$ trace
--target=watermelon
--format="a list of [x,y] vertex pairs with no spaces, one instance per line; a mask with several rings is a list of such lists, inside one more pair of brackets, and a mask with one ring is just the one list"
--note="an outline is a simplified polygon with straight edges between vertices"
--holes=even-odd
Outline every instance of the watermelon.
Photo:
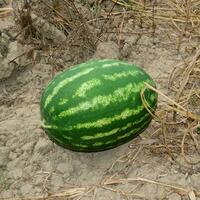
[[[40,109],[43,128],[51,140],[62,147],[76,151],[89,152],[101,151],[113,148],[131,140],[144,130],[150,124],[152,117],[146,109],[142,102],[140,93],[145,86],[145,82],[155,87],[155,83],[151,77],[141,68],[131,64],[122,61],[109,59],[94,60],[79,64],[57,75],[48,85],[43,92],[40,104]],[[157,94],[150,89],[146,89],[144,95],[147,102],[154,112],[156,108],[157,100]]]

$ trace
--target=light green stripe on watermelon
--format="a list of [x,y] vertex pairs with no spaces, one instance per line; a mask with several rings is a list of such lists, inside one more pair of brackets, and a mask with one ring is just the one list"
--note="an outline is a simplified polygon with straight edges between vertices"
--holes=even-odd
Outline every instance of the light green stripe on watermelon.
[[62,105],[66,104],[69,100],[67,99],[61,98],[58,103],[58,105]]
[[60,128],[58,126],[54,125],[47,125],[45,120],[43,118],[41,126],[44,128],[51,129],[59,130],[58,129]]
[[147,123],[148,125],[151,120],[151,118],[149,118],[149,119],[145,121],[143,125],[139,127],[134,129],[130,132],[121,136],[118,136],[116,140],[116,141],[119,140],[130,137],[132,134],[136,133],[146,127]]
[[120,120],[125,120],[125,119],[134,115],[136,115],[140,113],[143,109],[145,107],[141,106],[138,106],[137,108],[133,110],[134,109],[126,109],[118,115],[115,115],[111,117],[108,117],[100,119],[94,122],[80,123],[74,126],[68,128],[71,129],[78,129],[87,128],[85,129],[93,128],[97,128],[105,126],[110,124],[115,121]]
[[[124,62],[114,62],[116,63],[112,63],[104,64],[103,63],[102,68],[115,67],[122,65],[125,65]],[[126,63],[126,65],[127,65],[127,64]]]
[[143,125],[135,129],[134,129],[131,131],[115,138],[115,140],[111,140],[106,142],[96,142],[93,144],[91,145],[94,146],[102,146],[107,145],[113,143],[115,143],[123,139],[124,139],[128,138],[144,128],[148,125],[151,120],[151,118],[149,118],[149,119],[145,121]]
[[78,147],[83,148],[88,148],[88,145],[78,144],[74,144],[72,145]]
[[139,132],[141,130],[147,126],[151,120],[151,118],[150,118],[144,122],[143,125],[142,125],[138,128],[133,129],[132,131],[123,135],[117,137],[116,141],[119,140],[124,139],[129,137],[135,133]]
[[[140,127],[138,128],[137,128],[130,132],[121,136],[118,136],[116,140],[120,140],[128,137],[137,132],[142,128]],[[146,125],[146,124],[145,123],[145,125]]]
[[143,75],[143,72],[139,71],[124,71],[126,72],[116,73],[115,73],[111,75],[103,75],[103,77],[105,80],[109,80],[114,81],[120,78],[124,78],[131,75],[132,76],[134,77],[135,76]]
[[67,127],[59,127],[55,125],[46,125],[45,122],[43,122],[42,127],[50,129],[56,129],[64,131],[67,131],[75,129],[80,129],[87,128],[85,129],[95,128],[99,128],[110,124],[115,121],[120,120],[124,120],[129,117],[139,114],[144,108],[144,107],[145,106],[141,105],[134,109],[126,109],[118,115],[115,115],[111,117],[101,118],[103,119],[98,119],[97,121],[93,122],[80,123],[76,125]]
[[100,80],[98,79],[92,79],[88,81],[87,81],[80,86],[75,93],[75,95],[73,95],[73,98],[80,97],[84,97],[86,96],[86,92],[88,92],[93,88],[102,84]]
[[[58,114],[58,118],[61,119],[67,116],[69,117],[70,116],[76,114],[80,112],[85,111],[91,108],[94,110],[96,110],[100,108],[102,109],[109,105],[113,103],[120,103],[127,100],[130,96],[131,94],[133,97],[135,96],[134,93],[139,93],[143,85],[145,84],[142,82],[138,84],[131,83],[122,88],[120,88],[116,89],[113,93],[105,96],[101,96],[101,95],[94,97],[92,100],[88,101],[82,102],[75,107],[73,107],[69,109]],[[134,102],[135,99],[133,98],[132,101]]]
[[55,107],[53,106],[52,106],[49,111],[50,116],[55,110]]
[[71,136],[63,135],[62,137],[68,140],[72,140],[73,138]]
[[91,145],[93,146],[101,146],[105,144],[106,143],[100,142],[96,142]]
[[112,139],[114,140],[110,140],[104,143],[106,144],[106,145],[115,143],[116,141],[116,139]]
[[48,95],[44,104],[44,108],[48,107],[46,106],[50,104],[54,96],[56,96],[61,88],[68,86],[66,85],[68,84],[78,78],[79,78],[84,75],[89,74],[92,70],[93,72],[94,68],[91,68],[87,69],[71,77],[65,79],[60,82],[53,90],[52,94]]
[[[91,146],[95,147],[99,147],[103,146],[107,147],[105,145],[113,144],[123,139],[129,138],[130,136],[134,136],[133,135],[147,126],[151,120],[151,118],[150,118],[144,122],[143,125],[129,132],[115,138],[115,140],[110,140],[106,142],[101,142],[101,141],[93,143],[91,143]],[[75,146],[83,148],[87,148],[89,146],[80,144],[72,143],[70,144],[73,146]],[[95,139],[97,138],[92,138]],[[108,147],[109,149],[109,146]]]
[[88,63],[83,63],[75,65],[75,66],[68,70],[69,71],[75,71],[86,68],[94,67],[95,64],[95,67],[100,67],[102,66],[98,64],[105,63],[110,62],[108,63],[119,62],[115,60],[106,59],[102,60],[93,60],[86,62]]
[[85,135],[80,138],[83,140],[91,140],[95,139],[104,138],[108,136],[112,136],[111,135],[113,136],[119,132],[121,130],[125,130],[132,127],[133,126],[138,124],[142,122],[143,120],[148,119],[149,119],[149,113],[146,114],[137,121],[129,123],[125,126],[120,128],[116,128],[108,132],[97,133],[93,135]]

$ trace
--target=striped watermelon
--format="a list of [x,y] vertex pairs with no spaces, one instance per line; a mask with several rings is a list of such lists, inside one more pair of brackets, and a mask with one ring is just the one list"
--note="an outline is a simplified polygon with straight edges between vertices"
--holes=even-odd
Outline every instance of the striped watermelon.
[[[146,82],[155,87],[155,83],[147,73],[142,69],[134,65],[124,62],[116,60],[105,59],[99,60],[91,61],[77,65],[70,69],[56,76],[49,84],[42,94],[40,106],[42,122],[42,126],[50,139],[60,146],[73,150],[87,152],[100,151],[116,147],[131,140],[144,130],[149,124],[152,118],[142,103],[140,95],[141,90]],[[144,94],[147,101],[154,110],[157,102],[157,94],[150,89],[146,89]]]

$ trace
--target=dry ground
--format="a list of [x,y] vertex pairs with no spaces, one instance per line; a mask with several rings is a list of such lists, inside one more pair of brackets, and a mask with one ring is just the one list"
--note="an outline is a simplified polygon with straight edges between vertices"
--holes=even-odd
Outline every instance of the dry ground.
[[[196,131],[200,121],[200,42],[200,2],[196,0],[175,1],[171,0],[163,1],[121,1],[113,2],[109,0],[99,1],[78,1],[74,5],[73,1],[34,1],[30,4],[20,6],[20,1],[13,1],[12,7],[9,1],[0,1],[0,128],[0,199],[49,199],[128,200],[132,199],[165,200],[200,200],[200,138]],[[80,153],[67,150],[53,144],[47,137],[40,127],[39,99],[42,91],[55,74],[75,64],[94,58],[115,58],[124,60],[138,65],[145,69],[157,82],[159,97],[159,106],[155,117],[148,129],[131,142],[111,150],[97,153]]]

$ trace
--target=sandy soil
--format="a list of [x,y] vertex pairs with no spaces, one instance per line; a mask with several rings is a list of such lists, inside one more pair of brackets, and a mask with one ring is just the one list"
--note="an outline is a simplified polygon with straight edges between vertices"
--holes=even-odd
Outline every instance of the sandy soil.
[[[0,18],[0,80],[0,198],[34,198],[51,195],[58,195],[52,199],[76,199],[80,198],[102,200],[142,199],[191,200],[200,199],[196,193],[200,188],[200,165],[193,166],[186,163],[179,153],[174,161],[162,147],[163,142],[162,135],[154,133],[157,124],[154,120],[147,130],[138,137],[129,143],[108,151],[96,153],[83,153],[73,152],[55,145],[49,140],[40,126],[39,100],[43,89],[56,73],[80,61],[71,58],[76,57],[67,50],[63,50],[64,59],[58,58],[50,62],[46,56],[46,52],[40,49],[35,49],[31,55],[21,55],[33,48],[33,44],[28,44],[14,37],[19,31],[11,15]],[[87,54],[82,61],[94,58],[119,58],[138,65],[145,69],[156,81],[159,89],[165,94],[173,97],[174,93],[167,88],[169,77],[175,66],[192,54],[185,51],[184,44],[180,54],[176,49],[174,44],[162,39],[165,38],[158,28],[155,39],[150,35],[121,35],[122,46],[113,35],[106,40],[100,41],[94,53]],[[189,155],[194,161],[199,160],[199,153],[190,150]],[[124,30],[132,30],[131,18],[124,26]],[[58,31],[55,35],[63,41],[67,38]],[[112,180],[108,178],[113,176],[119,178],[111,184]],[[56,60],[56,65],[51,64]],[[169,136],[173,141],[173,135]]]

